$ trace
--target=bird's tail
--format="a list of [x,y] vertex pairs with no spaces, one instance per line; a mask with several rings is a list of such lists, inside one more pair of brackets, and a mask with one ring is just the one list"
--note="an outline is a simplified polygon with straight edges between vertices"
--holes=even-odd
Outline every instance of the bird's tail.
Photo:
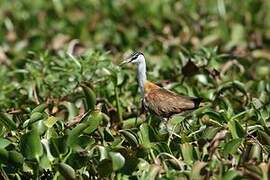
[[201,97],[197,98],[194,98],[193,101],[195,105],[195,109],[196,108],[202,107],[204,103],[202,103],[203,98],[199,98]]

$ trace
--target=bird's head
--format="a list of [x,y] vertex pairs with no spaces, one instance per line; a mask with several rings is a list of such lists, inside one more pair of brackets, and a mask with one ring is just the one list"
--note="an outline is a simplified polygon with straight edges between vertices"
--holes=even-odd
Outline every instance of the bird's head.
[[121,66],[128,63],[133,63],[138,64],[144,62],[145,60],[143,53],[136,51],[134,52],[125,59],[120,65]]

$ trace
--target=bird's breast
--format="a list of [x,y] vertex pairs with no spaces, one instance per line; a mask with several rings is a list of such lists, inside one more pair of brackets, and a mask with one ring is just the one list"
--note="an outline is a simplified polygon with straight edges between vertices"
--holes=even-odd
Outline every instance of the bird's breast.
[[160,87],[153,83],[149,81],[145,81],[144,84],[144,92],[146,95],[152,91],[158,89],[160,89]]

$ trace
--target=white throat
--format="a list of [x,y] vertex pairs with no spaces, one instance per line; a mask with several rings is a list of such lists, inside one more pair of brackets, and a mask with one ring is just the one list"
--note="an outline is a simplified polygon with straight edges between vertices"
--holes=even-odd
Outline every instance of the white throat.
[[137,63],[137,77],[140,91],[142,94],[143,96],[144,94],[144,84],[147,79],[146,72],[146,64],[145,59],[143,55],[139,55]]

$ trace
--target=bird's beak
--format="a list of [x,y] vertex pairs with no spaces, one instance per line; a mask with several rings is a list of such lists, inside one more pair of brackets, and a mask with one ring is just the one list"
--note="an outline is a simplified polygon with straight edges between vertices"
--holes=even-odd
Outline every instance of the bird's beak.
[[122,66],[126,64],[131,62],[131,58],[129,58],[124,60],[118,65],[121,66]]

